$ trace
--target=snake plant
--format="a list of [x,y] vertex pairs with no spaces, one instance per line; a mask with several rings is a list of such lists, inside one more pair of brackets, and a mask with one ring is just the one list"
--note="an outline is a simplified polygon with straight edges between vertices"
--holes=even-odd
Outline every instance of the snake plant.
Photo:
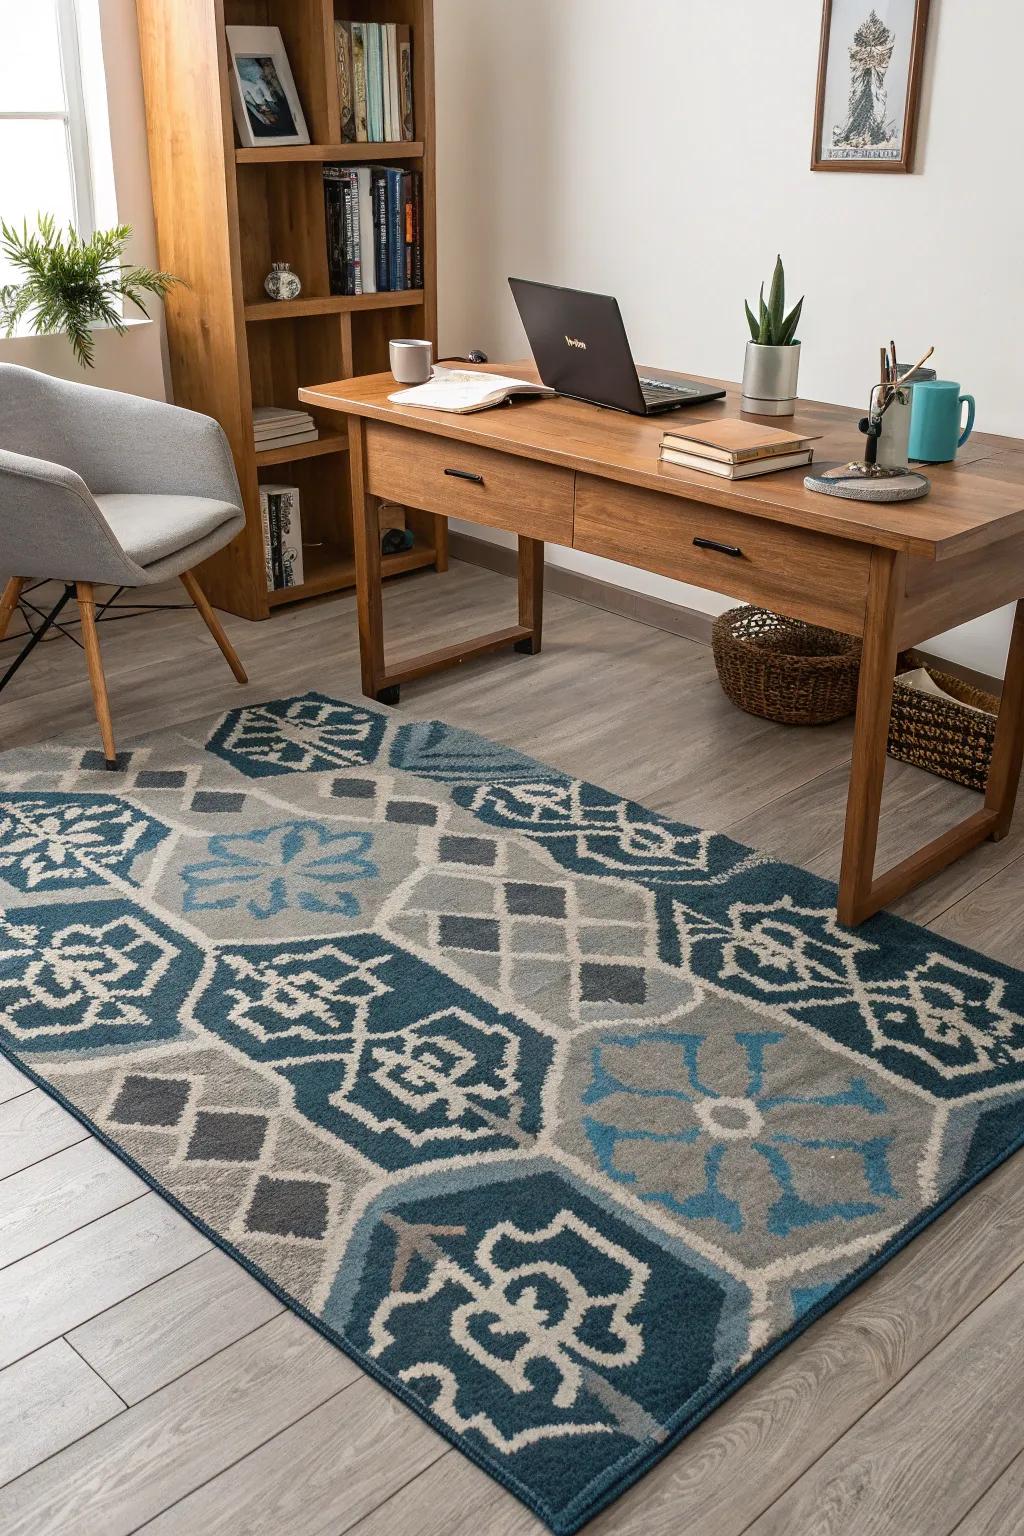
[[759,345],[774,346],[790,346],[796,344],[796,330],[802,310],[803,296],[789,313],[785,314],[785,277],[781,256],[777,256],[767,305],[764,298],[764,284],[760,285],[759,314],[755,315],[749,304],[745,301],[745,312],[752,340]]

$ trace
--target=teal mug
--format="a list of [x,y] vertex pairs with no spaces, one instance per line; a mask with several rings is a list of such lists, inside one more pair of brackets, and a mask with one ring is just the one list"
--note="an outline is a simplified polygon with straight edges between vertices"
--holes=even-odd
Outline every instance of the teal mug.
[[[935,380],[913,384],[912,409],[908,451],[909,459],[933,464],[955,460],[957,449],[966,442],[973,428],[975,417],[975,401],[973,396],[960,393],[960,384],[951,381]],[[962,425],[962,407],[966,403],[968,407],[966,427]]]

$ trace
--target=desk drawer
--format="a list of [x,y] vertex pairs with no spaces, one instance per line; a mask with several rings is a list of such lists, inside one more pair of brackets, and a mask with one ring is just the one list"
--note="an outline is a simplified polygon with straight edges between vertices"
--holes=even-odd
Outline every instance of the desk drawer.
[[[576,481],[574,548],[646,569],[796,617],[853,633],[862,633],[870,547],[757,517],[579,474]],[[696,544],[694,540],[706,540],[725,549]]]
[[536,539],[571,545],[573,521],[573,471],[409,429],[371,421],[366,424],[366,487],[371,494],[415,508],[506,529]]

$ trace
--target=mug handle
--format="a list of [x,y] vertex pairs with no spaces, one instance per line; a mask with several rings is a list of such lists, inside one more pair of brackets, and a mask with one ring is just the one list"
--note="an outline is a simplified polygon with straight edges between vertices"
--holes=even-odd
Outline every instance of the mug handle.
[[965,402],[968,406],[968,416],[967,423],[958,441],[958,447],[963,446],[971,434],[975,419],[975,400],[972,395],[964,394],[959,397],[958,404],[962,421],[962,407]]

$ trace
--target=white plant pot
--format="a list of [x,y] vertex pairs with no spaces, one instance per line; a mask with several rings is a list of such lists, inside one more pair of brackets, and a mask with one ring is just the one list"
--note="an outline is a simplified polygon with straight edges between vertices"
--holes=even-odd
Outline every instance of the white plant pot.
[[771,346],[749,341],[746,348],[743,376],[741,410],[752,413],[781,416],[795,414],[797,384],[801,348],[799,342],[789,346]]

